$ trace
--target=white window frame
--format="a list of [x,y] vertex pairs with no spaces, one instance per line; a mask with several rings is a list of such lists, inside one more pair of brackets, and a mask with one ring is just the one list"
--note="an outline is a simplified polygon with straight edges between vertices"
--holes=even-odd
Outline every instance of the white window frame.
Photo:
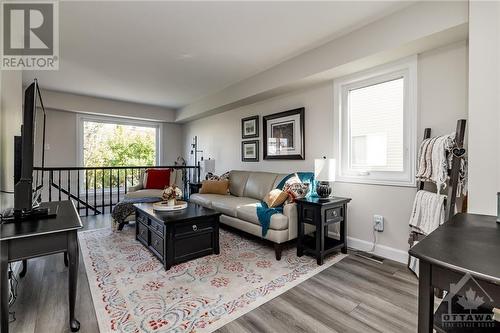
[[[163,133],[161,123],[141,120],[130,119],[117,117],[96,115],[78,114],[76,118],[77,142],[76,153],[77,151],[76,161],[77,159],[77,165],[83,167],[84,165],[84,155],[83,151],[84,137],[84,133],[83,126],[85,121],[107,123],[123,125],[147,127],[156,128],[156,148],[155,165],[158,166],[162,160],[161,147],[162,147],[161,140]],[[105,188],[105,193],[109,193],[110,188]],[[120,192],[124,192],[124,188],[120,188]],[[81,187],[83,184],[83,179],[81,179]]]
[[[337,181],[343,182],[412,187],[416,186],[415,172],[416,158],[416,148],[417,110],[418,106],[417,93],[418,86],[417,67],[417,55],[404,59],[334,80],[334,108],[337,139]],[[350,142],[347,100],[349,91],[393,80],[399,78],[404,78],[403,139],[404,152],[403,161],[403,171],[376,171],[363,172],[349,168],[349,148]]]

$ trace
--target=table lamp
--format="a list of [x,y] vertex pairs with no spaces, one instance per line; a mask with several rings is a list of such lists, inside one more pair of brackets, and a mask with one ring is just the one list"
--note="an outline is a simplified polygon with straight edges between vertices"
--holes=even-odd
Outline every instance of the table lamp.
[[335,181],[335,173],[336,163],[335,159],[328,159],[324,157],[320,159],[315,159],[315,178],[317,182],[316,189],[317,195],[321,198],[327,198],[332,194],[332,189],[329,183]]
[[205,174],[214,173],[215,171],[215,160],[210,158],[207,160],[203,160],[201,164],[203,171]]

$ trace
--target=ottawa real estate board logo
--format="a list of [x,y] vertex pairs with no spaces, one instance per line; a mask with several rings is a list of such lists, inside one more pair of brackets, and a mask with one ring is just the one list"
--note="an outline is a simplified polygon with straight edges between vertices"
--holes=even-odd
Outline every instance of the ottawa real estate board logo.
[[59,65],[59,27],[58,22],[59,18],[58,3],[54,1],[34,1],[30,2],[18,1],[0,1],[1,19],[0,29],[2,30],[0,35],[1,40],[0,67],[1,70],[57,70]]

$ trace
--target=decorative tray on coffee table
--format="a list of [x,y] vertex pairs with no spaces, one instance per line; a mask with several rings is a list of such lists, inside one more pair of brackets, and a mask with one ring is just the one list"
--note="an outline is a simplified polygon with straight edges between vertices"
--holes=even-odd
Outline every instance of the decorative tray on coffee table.
[[168,205],[168,201],[164,201],[158,202],[153,204],[153,209],[157,211],[174,211],[181,210],[187,208],[188,204],[186,201],[177,200],[176,204],[174,205]]

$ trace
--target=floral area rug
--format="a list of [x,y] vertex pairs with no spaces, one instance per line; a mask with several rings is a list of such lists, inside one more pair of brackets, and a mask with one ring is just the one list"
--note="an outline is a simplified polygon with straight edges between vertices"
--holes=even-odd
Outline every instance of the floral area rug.
[[343,254],[331,255],[322,266],[318,266],[315,259],[308,256],[296,257],[296,247],[290,246],[284,250],[281,262],[275,259],[273,246],[269,243],[256,241],[225,230],[220,229],[220,255],[211,255],[173,266],[169,271],[165,271],[163,265],[141,244],[135,240],[135,229],[127,226],[122,232],[114,232],[108,228],[79,233],[79,239],[99,326],[101,332],[211,332],[288,290],[294,286],[344,258]]

